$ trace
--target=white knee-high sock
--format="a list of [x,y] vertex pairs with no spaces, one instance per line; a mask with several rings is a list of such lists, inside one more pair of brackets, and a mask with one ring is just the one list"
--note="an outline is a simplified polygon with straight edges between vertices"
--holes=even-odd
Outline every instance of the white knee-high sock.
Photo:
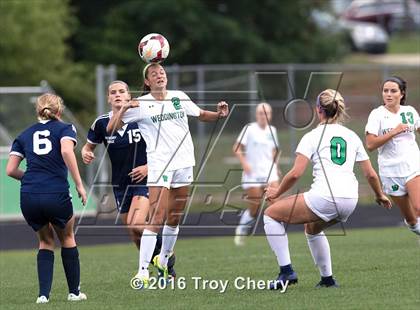
[[249,230],[250,226],[252,226],[255,220],[255,218],[251,216],[249,209],[246,209],[242,214],[240,219],[239,224],[236,229],[236,235],[247,235]]
[[321,233],[314,235],[306,234],[307,241],[315,264],[318,268],[322,277],[332,276],[332,265],[331,261],[330,248],[328,240],[323,231]]
[[139,254],[139,267],[138,274],[141,276],[145,277],[149,277],[149,274],[148,267],[152,259],[152,256],[155,248],[156,242],[157,233],[154,232],[147,229],[144,229],[141,239]]
[[166,225],[164,225],[162,233],[162,244],[161,251],[159,255],[159,263],[163,266],[167,266],[168,260],[170,256],[173,251],[178,235],[179,230],[179,226],[174,227]]
[[276,255],[279,266],[285,266],[291,264],[290,255],[288,245],[288,238],[286,233],[285,228],[282,222],[279,222],[264,214],[264,227],[267,239],[269,243],[271,248]]

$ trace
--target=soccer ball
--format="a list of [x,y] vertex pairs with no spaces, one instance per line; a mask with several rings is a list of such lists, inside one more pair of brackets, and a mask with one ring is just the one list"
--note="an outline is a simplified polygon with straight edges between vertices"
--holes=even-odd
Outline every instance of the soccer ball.
[[147,63],[159,63],[165,60],[168,56],[170,48],[168,42],[164,36],[160,34],[155,33],[151,33],[143,37],[140,42],[138,46],[138,52],[141,58]]

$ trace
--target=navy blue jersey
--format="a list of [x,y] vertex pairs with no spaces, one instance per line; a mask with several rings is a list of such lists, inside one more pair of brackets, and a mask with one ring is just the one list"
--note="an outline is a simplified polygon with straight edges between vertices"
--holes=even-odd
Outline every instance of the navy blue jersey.
[[146,145],[144,140],[136,123],[125,124],[122,128],[111,135],[106,132],[106,128],[110,119],[110,114],[106,114],[97,118],[89,130],[87,141],[92,144],[99,144],[103,143],[107,147],[107,151],[112,165],[112,185],[121,189],[125,188],[129,185],[145,185],[147,182],[147,178],[143,179],[140,183],[133,183],[128,175],[132,170],[133,168],[147,164]]
[[33,125],[22,132],[13,142],[10,154],[19,156],[26,159],[27,163],[27,168],[21,181],[21,192],[40,193],[48,193],[69,192],[69,184],[67,180],[68,171],[61,154],[61,139],[68,139],[73,140],[75,144],[77,143],[76,136],[76,130],[73,125],[55,120],[43,121]]

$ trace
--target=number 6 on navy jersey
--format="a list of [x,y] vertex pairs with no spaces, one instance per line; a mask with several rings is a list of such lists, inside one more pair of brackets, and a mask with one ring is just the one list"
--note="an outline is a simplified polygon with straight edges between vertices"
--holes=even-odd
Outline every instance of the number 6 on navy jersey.
[[52,145],[51,141],[46,137],[50,137],[50,131],[48,130],[41,130],[43,131],[38,131],[34,132],[33,137],[33,152],[38,155],[45,155],[52,151]]

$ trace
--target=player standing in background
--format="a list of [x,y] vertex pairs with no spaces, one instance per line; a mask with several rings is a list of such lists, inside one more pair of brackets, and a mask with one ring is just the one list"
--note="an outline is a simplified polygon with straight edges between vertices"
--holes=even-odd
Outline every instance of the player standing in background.
[[366,142],[367,148],[370,152],[378,148],[378,154],[379,174],[383,184],[384,192],[389,195],[395,204],[397,204],[409,229],[416,234],[420,236],[420,152],[416,140],[415,131],[420,132],[420,121],[418,113],[414,107],[405,105],[407,94],[407,89],[406,82],[399,77],[394,76],[386,79],[382,85],[382,94],[383,104],[370,113],[366,127]]
[[163,279],[167,278],[168,272],[167,264],[177,239],[179,228],[179,223],[188,198],[188,187],[193,181],[193,166],[195,165],[194,148],[188,124],[188,115],[195,116],[202,121],[213,122],[228,115],[228,105],[224,102],[219,102],[217,106],[217,112],[202,110],[182,91],[167,90],[167,77],[164,69],[160,64],[153,63],[146,66],[143,71],[144,85],[145,91],[151,92],[124,105],[118,112],[113,115],[107,127],[108,133],[123,127],[125,123],[137,122],[142,135],[146,141],[148,165],[148,181],[151,209],[151,218],[142,236],[141,241],[139,259],[139,270],[135,277],[141,280],[144,286],[148,288],[149,278],[148,266],[151,261],[156,242],[156,236],[164,223],[162,234],[162,248],[160,254],[152,259]]
[[[76,131],[73,125],[65,123],[60,120],[63,109],[62,99],[58,96],[51,94],[45,94],[37,98],[36,109],[39,122],[24,130],[13,142],[6,170],[7,175],[21,181],[20,200],[20,205],[24,218],[37,234],[39,241],[39,249],[37,257],[37,266],[39,285],[39,294],[36,303],[48,303],[53,279],[54,253],[55,242],[54,235],[54,230],[61,244],[61,256],[69,290],[68,301],[74,301],[87,300],[86,295],[80,291],[80,270],[79,255],[73,232],[74,221],[73,210],[67,177],[69,169],[83,204],[86,204],[86,193],[79,172],[75,155],[73,150],[77,142],[76,137]],[[19,169],[19,165],[25,157],[27,162],[27,170],[23,171]]]
[[278,290],[281,286],[280,282],[297,283],[297,276],[292,267],[288,245],[288,239],[284,223],[297,224],[305,224],[305,232],[308,244],[315,263],[320,270],[321,280],[316,287],[334,287],[338,286],[333,276],[329,243],[323,231],[326,228],[339,222],[345,222],[355,209],[358,199],[358,183],[353,171],[355,161],[359,162],[362,170],[376,196],[376,201],[387,208],[391,208],[391,203],[382,191],[379,179],[371,164],[368,156],[359,137],[353,132],[340,124],[345,116],[345,101],[339,93],[328,88],[319,94],[317,101],[316,112],[320,122],[319,126],[303,136],[297,148],[294,166],[284,177],[279,187],[267,187],[266,197],[268,201],[272,201],[283,194],[291,188],[303,174],[308,164],[312,162],[314,179],[311,189],[307,192],[289,196],[275,202],[265,210],[264,220],[266,236],[270,246],[276,255],[280,270],[279,276],[269,288]]
[[[97,118],[92,125],[88,133],[87,142],[82,149],[82,157],[85,164],[91,164],[95,158],[94,151],[98,144],[104,144],[111,162],[112,170],[112,182],[114,195],[119,213],[121,214],[123,222],[127,227],[131,237],[137,248],[140,249],[140,240],[144,226],[147,220],[149,209],[149,192],[147,186],[147,176],[148,170],[146,152],[146,144],[136,123],[126,124],[119,130],[110,135],[107,134],[106,129],[109,121],[113,114],[118,112],[124,102],[131,100],[128,86],[124,81],[112,81],[108,87],[108,100],[112,110],[108,113]],[[168,265],[169,274],[174,277],[176,276],[173,266],[175,262],[175,257],[173,254]],[[158,236],[154,254],[159,254],[161,247],[161,235]]]
[[249,207],[243,212],[235,232],[235,236],[234,241],[235,245],[240,246],[244,244],[244,238],[248,233],[255,221],[264,192],[264,188],[269,184],[273,186],[278,186],[279,172],[277,169],[277,163],[279,147],[276,128],[270,125],[272,117],[272,107],[267,103],[259,103],[256,108],[256,122],[248,124],[243,128],[236,142],[233,147],[233,152],[239,160],[243,169],[242,180],[242,187],[246,192]]

